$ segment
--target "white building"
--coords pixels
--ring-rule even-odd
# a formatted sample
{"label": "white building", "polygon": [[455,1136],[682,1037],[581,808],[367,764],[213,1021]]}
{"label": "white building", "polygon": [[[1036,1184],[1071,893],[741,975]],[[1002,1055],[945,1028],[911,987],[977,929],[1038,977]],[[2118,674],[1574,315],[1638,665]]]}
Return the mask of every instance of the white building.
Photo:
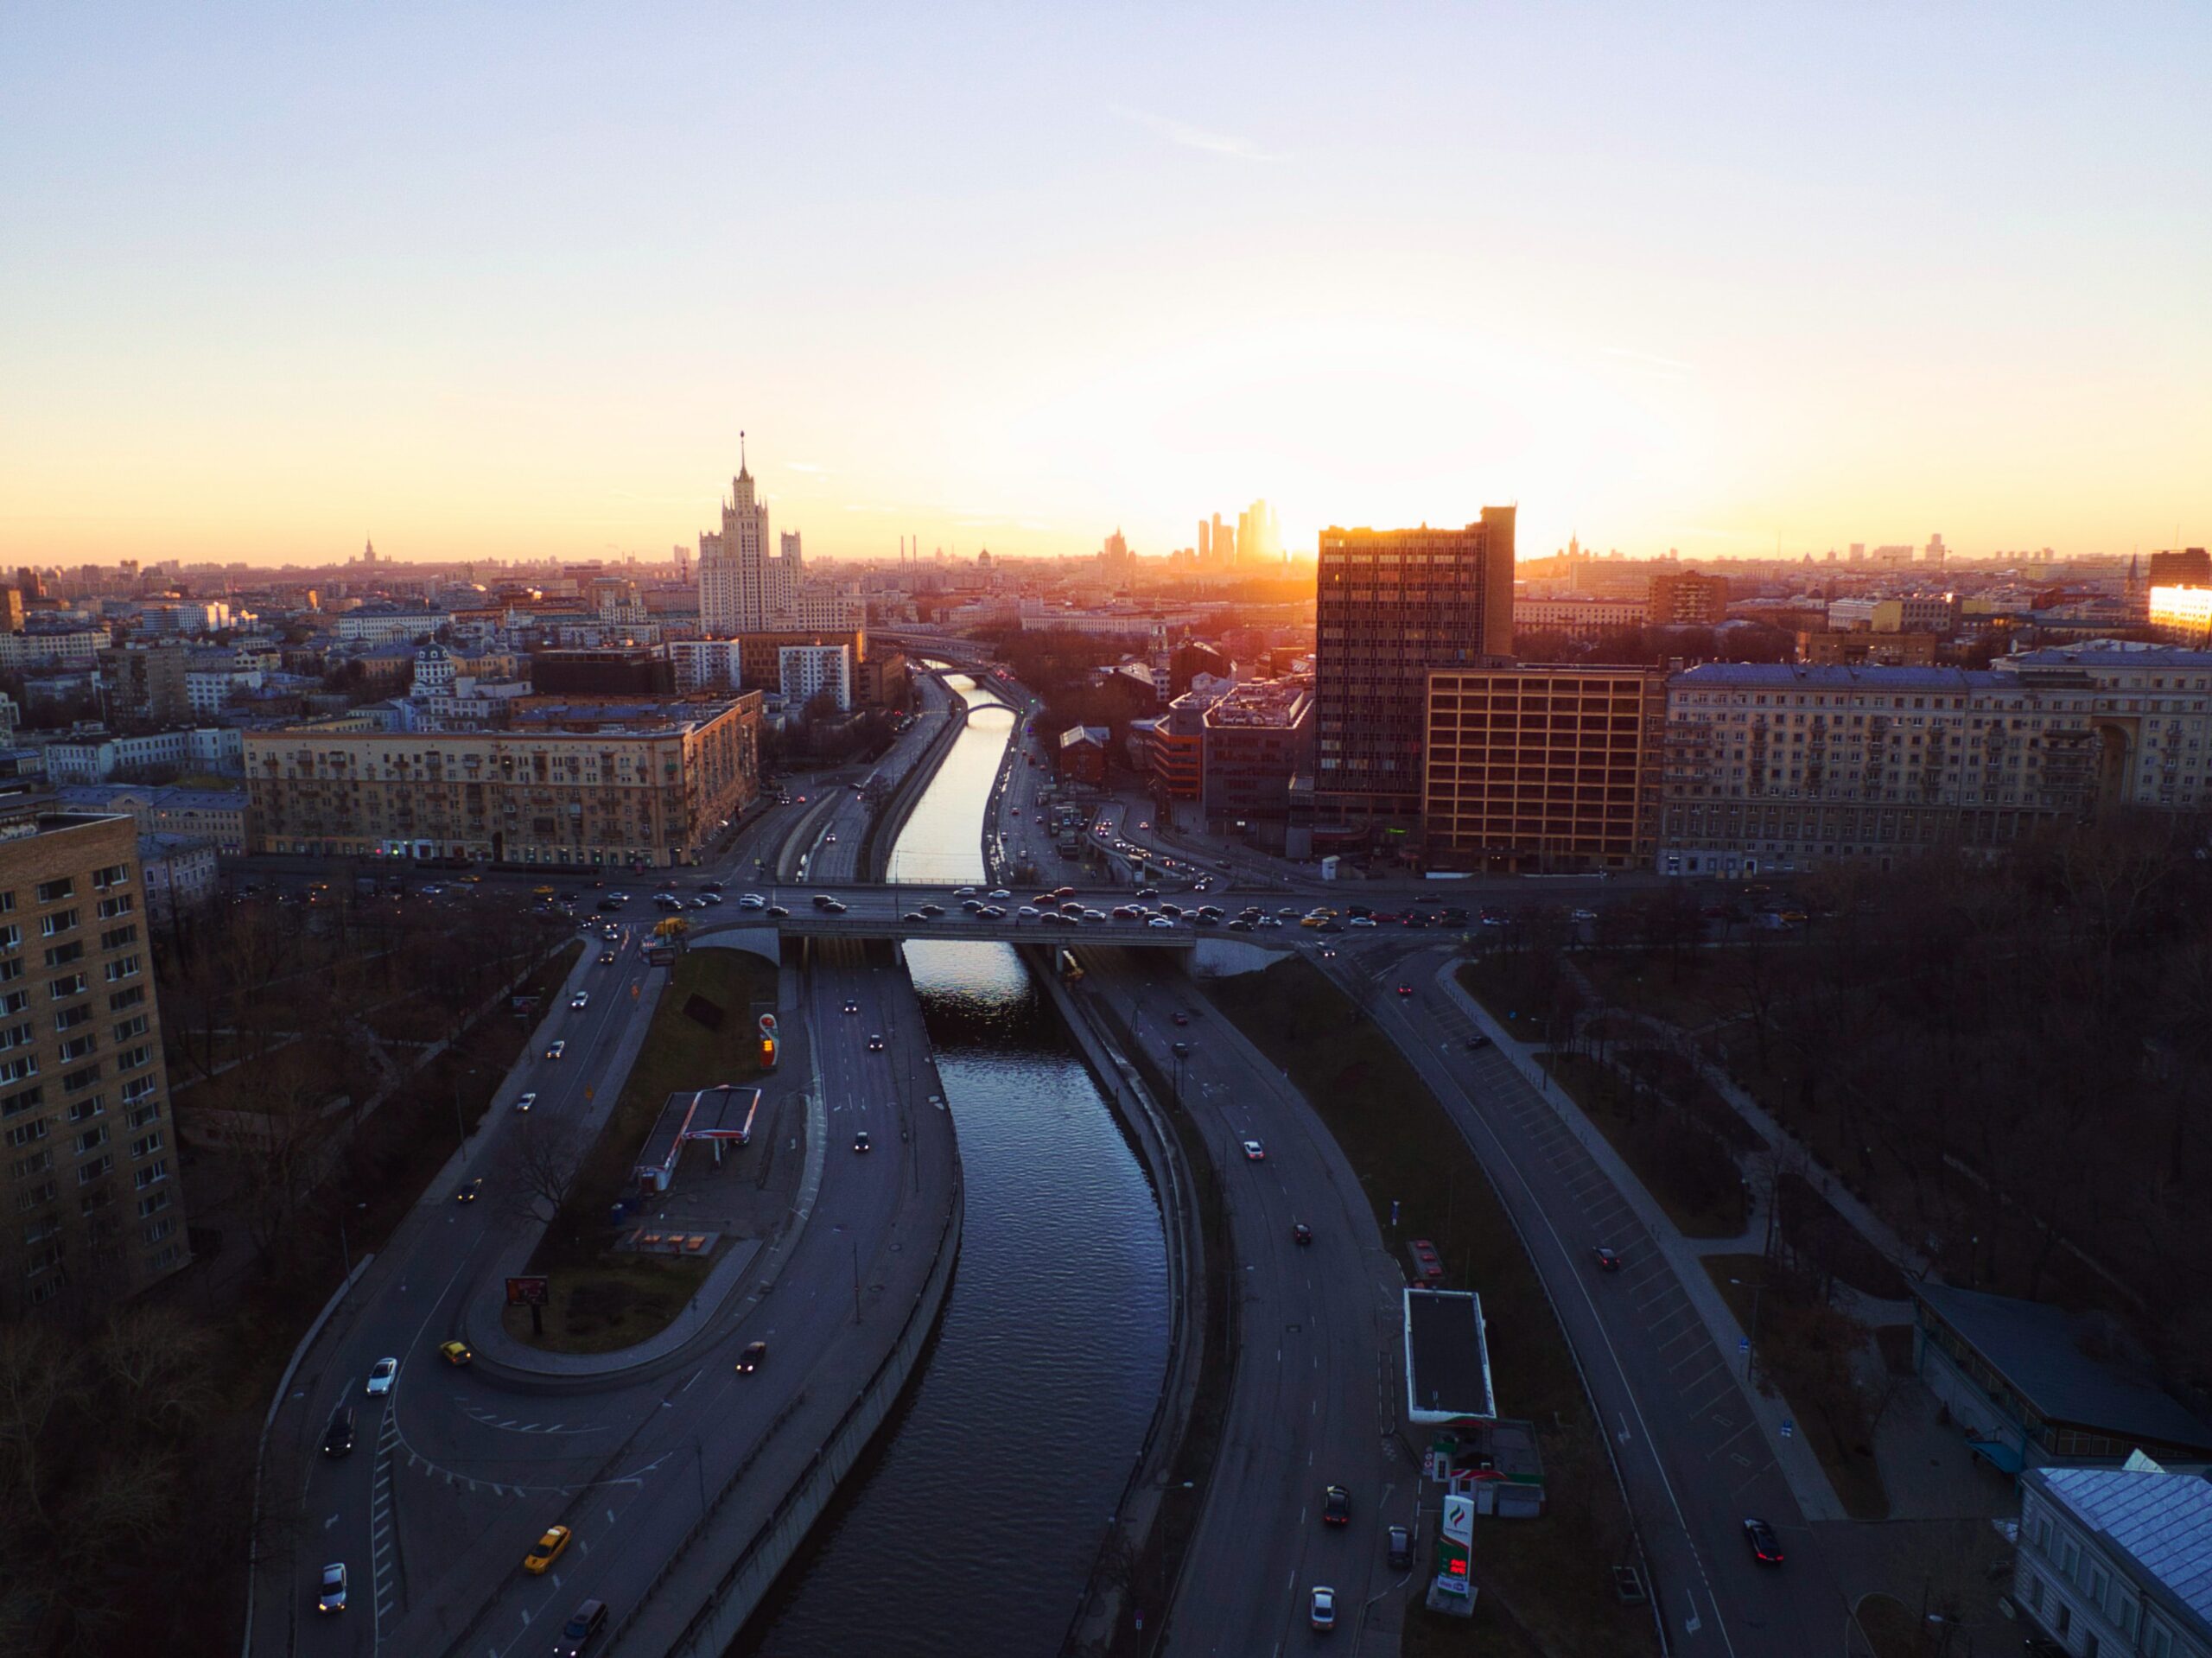
{"label": "white building", "polygon": [[335,632],[341,641],[375,645],[411,642],[432,634],[452,619],[446,613],[426,610],[405,610],[382,606],[363,607],[338,617]]}
{"label": "white building", "polygon": [[733,638],[715,639],[671,640],[667,645],[676,691],[680,694],[708,689],[738,689],[741,684],[741,642]]}
{"label": "white building", "polygon": [[799,709],[825,690],[833,695],[837,710],[849,711],[852,702],[852,653],[850,646],[838,645],[789,645],[779,648],[779,687],[788,706]]}
{"label": "white building", "polygon": [[99,651],[111,645],[111,632],[105,626],[48,632],[0,632],[0,669],[17,670],[34,666],[96,666]]}
{"label": "white building", "polygon": [[2028,1618],[2070,1654],[2151,1658],[2212,1658],[2212,1485],[2198,1475],[2170,1472],[2139,1452],[2122,1468],[2034,1467],[2021,1475],[2022,1502],[2012,1599]]}
{"label": "white building", "polygon": [[175,834],[141,834],[137,838],[146,899],[153,918],[164,920],[181,910],[194,910],[207,904],[214,896],[219,861],[213,842]]}
{"label": "white building", "polygon": [[770,552],[769,514],[765,502],[758,500],[750,472],[742,463],[729,499],[722,504],[721,533],[702,533],[699,539],[700,618],[702,632],[720,635],[768,630],[785,607],[792,582],[791,568],[785,559]]}

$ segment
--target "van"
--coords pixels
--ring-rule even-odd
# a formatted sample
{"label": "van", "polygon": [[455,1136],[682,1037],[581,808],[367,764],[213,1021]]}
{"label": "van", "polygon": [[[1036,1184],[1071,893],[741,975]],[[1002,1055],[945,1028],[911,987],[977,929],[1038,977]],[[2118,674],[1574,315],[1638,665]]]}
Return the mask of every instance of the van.
{"label": "van", "polygon": [[604,1630],[608,1620],[607,1608],[602,1601],[588,1599],[581,1603],[563,1628],[554,1647],[555,1658],[578,1658]]}

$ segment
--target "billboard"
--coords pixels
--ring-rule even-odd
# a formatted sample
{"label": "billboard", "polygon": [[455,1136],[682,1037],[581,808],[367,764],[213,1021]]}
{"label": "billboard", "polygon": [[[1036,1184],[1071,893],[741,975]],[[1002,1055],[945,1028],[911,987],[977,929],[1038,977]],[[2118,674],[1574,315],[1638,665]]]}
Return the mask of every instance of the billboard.
{"label": "billboard", "polygon": [[549,1279],[542,1275],[508,1277],[505,1280],[507,1305],[542,1307],[547,1305],[550,1298]]}

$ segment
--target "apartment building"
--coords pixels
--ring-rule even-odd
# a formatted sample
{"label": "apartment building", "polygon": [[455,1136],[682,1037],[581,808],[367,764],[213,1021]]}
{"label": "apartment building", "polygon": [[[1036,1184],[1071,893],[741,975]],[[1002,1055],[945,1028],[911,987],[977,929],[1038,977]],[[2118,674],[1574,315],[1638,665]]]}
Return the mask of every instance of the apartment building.
{"label": "apartment building", "polygon": [[782,646],[779,652],[779,684],[786,703],[794,708],[802,708],[823,693],[828,693],[838,712],[848,711],[853,705],[852,647],[842,645],[797,645]]}
{"label": "apartment building", "polygon": [[2212,1485],[2197,1474],[2171,1472],[2139,1453],[2120,1468],[2031,1468],[2024,1473],[2012,1600],[2031,1625],[2068,1652],[2083,1658],[2212,1658]]}
{"label": "apartment building", "polygon": [[2005,846],[2041,826],[2117,808],[2198,810],[2212,804],[2212,653],[2106,642],[2001,657],[1987,672],[1942,669],[1712,664],[1669,679],[1662,765],[1659,868],[1662,873],[1738,875],[1808,869],[1837,859],[1891,862],[1948,842],[1980,848]]}
{"label": "apartment building", "polygon": [[1421,815],[1423,785],[1421,755],[1429,671],[1510,660],[1514,623],[1515,507],[1484,507],[1479,522],[1458,530],[1325,530],[1319,537],[1317,593],[1316,696],[1317,700],[1316,812],[1324,823],[1412,826]]}
{"label": "apartment building", "polygon": [[1648,619],[1653,626],[1715,626],[1726,619],[1730,594],[1727,578],[1688,571],[1655,573],[1650,578],[1646,607]]}
{"label": "apartment building", "polygon": [[1666,706],[1664,671],[1637,667],[1531,667],[1440,670],[1429,675],[1424,753],[1424,838],[1431,863],[1450,867],[1533,872],[1642,867],[1652,858],[1657,830],[1658,766]]}
{"label": "apartment building", "polygon": [[0,1145],[10,1202],[0,1234],[0,1316],[54,1303],[83,1310],[137,1291],[183,1267],[188,1259],[183,1202],[177,1181],[156,1003],[144,936],[146,919],[136,826],[130,816],[54,810],[51,800],[24,794],[0,803]]}
{"label": "apartment building", "polygon": [[1556,632],[1573,638],[1595,640],[1610,630],[1643,627],[1648,616],[1648,601],[1643,599],[1575,596],[1534,598],[1516,595],[1514,607],[1515,626],[1524,632]]}
{"label": "apartment building", "polygon": [[479,861],[524,865],[671,867],[696,863],[724,825],[757,794],[763,698],[758,692],[649,704],[519,698],[510,726],[494,730],[390,733],[358,716],[251,734],[246,740],[246,770],[256,851]]}

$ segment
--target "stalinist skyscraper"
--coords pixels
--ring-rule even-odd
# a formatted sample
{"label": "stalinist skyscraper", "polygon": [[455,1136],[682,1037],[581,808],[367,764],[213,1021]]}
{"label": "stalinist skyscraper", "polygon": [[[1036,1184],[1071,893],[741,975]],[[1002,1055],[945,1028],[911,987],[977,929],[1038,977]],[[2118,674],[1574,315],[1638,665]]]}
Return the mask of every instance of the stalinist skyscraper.
{"label": "stalinist skyscraper", "polygon": [[765,502],[757,501],[753,480],[741,456],[740,472],[734,480],[730,499],[722,505],[721,533],[703,532],[699,538],[700,615],[702,630],[712,637],[765,631],[790,608],[789,573],[784,560],[772,556],[768,512]]}

